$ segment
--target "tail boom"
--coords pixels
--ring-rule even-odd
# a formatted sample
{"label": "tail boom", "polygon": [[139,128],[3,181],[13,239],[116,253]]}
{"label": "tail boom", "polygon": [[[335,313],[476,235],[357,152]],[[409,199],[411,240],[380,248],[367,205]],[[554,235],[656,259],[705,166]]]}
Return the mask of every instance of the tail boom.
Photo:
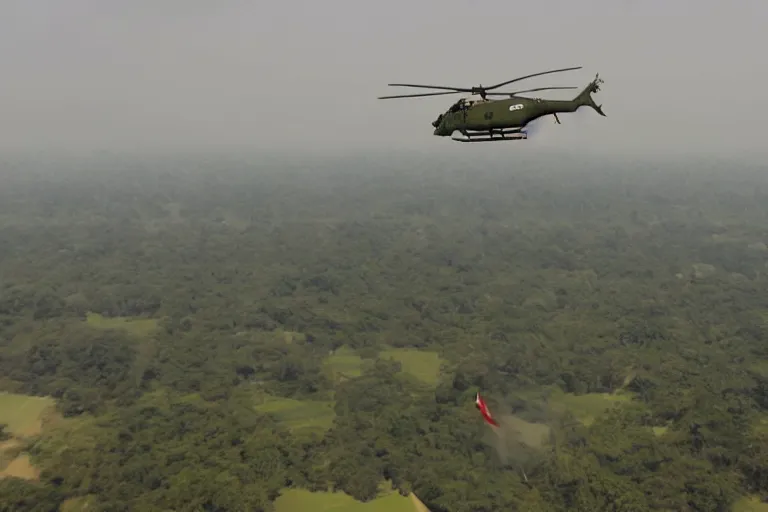
{"label": "tail boom", "polygon": [[598,92],[600,89],[600,85],[605,82],[597,75],[596,75],[595,79],[586,86],[573,100],[577,107],[586,106],[592,108],[601,116],[606,116],[602,109],[602,105],[597,105],[591,95],[592,94]]}

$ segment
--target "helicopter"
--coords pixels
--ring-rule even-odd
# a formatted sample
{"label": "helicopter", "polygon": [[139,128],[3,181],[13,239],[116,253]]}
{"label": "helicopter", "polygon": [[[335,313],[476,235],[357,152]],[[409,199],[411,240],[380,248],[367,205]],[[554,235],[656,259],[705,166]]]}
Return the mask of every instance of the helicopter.
{"label": "helicopter", "polygon": [[[464,93],[469,93],[468,97],[461,98],[445,112],[439,115],[432,124],[435,136],[452,136],[452,140],[462,142],[488,142],[522,140],[528,139],[527,125],[536,119],[549,115],[553,115],[557,124],[561,124],[558,117],[558,113],[571,113],[583,106],[590,107],[603,117],[602,105],[595,104],[591,94],[598,92],[603,81],[598,74],[580,93],[571,100],[554,100],[538,98],[521,97],[517,94],[556,89],[574,89],[578,87],[542,87],[511,92],[491,92],[494,90],[509,84],[537,76],[581,69],[581,66],[544,71],[516,78],[488,87],[478,86],[467,88],[411,84],[387,84],[393,86],[443,90],[439,92],[383,96],[377,99],[387,99],[422,97]],[[488,96],[502,96],[506,99],[489,99]],[[454,136],[454,132],[460,132],[461,137]]]}

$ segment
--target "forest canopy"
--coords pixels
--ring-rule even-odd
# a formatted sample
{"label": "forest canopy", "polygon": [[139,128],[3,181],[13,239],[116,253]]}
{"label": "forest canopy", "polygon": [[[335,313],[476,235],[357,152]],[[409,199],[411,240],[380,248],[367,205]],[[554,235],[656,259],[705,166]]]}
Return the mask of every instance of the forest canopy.
{"label": "forest canopy", "polygon": [[[0,511],[100,510],[299,511],[294,504],[339,491],[361,504],[386,499],[390,510],[408,510],[404,496],[416,495],[432,512],[561,511],[746,511],[768,495],[768,178],[765,167],[715,162],[596,161],[569,157],[496,161],[410,155],[351,155],[336,158],[198,157],[7,158],[0,163],[0,476]],[[482,392],[502,427],[493,432],[474,409],[474,394]]]}

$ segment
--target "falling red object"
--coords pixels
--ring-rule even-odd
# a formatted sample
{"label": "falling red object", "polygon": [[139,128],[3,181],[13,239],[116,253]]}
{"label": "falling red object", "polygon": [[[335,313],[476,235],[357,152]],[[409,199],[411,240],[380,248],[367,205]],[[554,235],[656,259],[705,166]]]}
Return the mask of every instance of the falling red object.
{"label": "falling red object", "polygon": [[492,426],[499,427],[498,423],[495,421],[483,399],[482,399],[478,393],[476,396],[476,400],[475,402],[476,406],[481,413],[485,421]]}

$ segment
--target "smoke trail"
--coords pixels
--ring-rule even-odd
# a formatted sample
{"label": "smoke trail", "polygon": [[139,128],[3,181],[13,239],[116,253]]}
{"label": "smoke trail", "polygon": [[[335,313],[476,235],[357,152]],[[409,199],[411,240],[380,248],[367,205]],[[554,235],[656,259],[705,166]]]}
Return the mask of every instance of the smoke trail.
{"label": "smoke trail", "polygon": [[546,118],[539,118],[532,121],[525,126],[524,130],[527,134],[528,138],[531,139],[535,137],[539,137],[543,126],[545,122],[544,119]]}
{"label": "smoke trail", "polygon": [[567,125],[578,125],[588,121],[588,119],[591,115],[591,107],[582,106],[572,113],[562,114],[560,117],[561,126],[556,123],[554,116],[546,116],[535,119],[526,125],[524,129],[529,139],[541,139],[548,130],[563,127]]}

